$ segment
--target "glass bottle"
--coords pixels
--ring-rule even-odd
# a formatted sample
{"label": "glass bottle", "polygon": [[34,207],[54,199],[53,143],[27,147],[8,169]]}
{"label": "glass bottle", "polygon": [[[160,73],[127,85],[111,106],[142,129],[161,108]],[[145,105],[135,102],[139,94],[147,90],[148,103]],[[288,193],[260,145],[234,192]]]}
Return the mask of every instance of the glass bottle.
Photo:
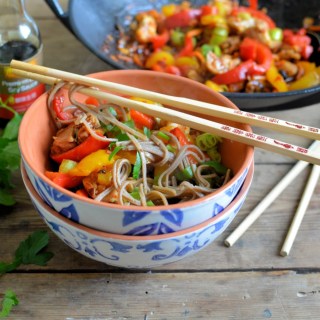
{"label": "glass bottle", "polygon": [[17,112],[22,113],[30,106],[33,101],[45,91],[45,85],[30,79],[24,79],[15,77],[10,70],[9,66],[12,59],[38,64],[42,64],[43,52],[43,47],[38,27],[35,22],[28,14],[25,9],[24,0],[0,0],[0,99],[0,118],[5,119],[11,118],[13,114],[1,106],[6,105],[15,109]]}

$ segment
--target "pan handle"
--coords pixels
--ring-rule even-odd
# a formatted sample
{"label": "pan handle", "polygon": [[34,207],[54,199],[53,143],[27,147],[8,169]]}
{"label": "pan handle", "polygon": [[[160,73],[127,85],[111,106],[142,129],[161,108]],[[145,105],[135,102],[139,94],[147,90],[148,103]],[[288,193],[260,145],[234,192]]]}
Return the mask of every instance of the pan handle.
{"label": "pan handle", "polygon": [[44,0],[53,12],[60,20],[69,30],[71,32],[75,35],[73,30],[72,29],[69,18],[69,13],[64,11],[59,2],[59,0]]}

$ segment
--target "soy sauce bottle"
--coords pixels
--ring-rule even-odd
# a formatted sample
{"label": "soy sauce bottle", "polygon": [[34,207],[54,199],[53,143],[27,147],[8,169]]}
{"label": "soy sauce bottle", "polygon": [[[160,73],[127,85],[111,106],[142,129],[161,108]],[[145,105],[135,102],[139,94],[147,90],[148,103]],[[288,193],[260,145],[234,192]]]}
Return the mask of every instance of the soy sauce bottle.
{"label": "soy sauce bottle", "polygon": [[28,62],[35,64],[42,64],[43,54],[43,47],[38,27],[33,19],[26,12],[24,4],[24,0],[0,0],[0,98],[0,119],[10,119],[13,114],[5,109],[1,105],[6,105],[21,113],[25,112],[35,99],[41,95],[45,90],[45,85],[30,79],[19,78],[13,75],[10,71],[10,63],[12,59]]}

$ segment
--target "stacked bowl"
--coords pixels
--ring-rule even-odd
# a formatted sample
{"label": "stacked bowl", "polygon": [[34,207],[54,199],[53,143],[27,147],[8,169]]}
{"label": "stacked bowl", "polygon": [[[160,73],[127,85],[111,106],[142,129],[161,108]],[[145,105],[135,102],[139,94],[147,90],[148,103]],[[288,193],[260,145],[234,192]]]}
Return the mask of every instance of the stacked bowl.
{"label": "stacked bowl", "polygon": [[[210,243],[225,230],[241,207],[249,190],[253,175],[253,148],[224,138],[220,150],[223,164],[233,171],[232,179],[222,187],[202,198],[172,205],[150,207],[126,206],[105,203],[82,197],[53,183],[44,173],[51,168],[49,149],[56,130],[46,105],[46,93],[33,103],[24,116],[19,133],[19,145],[22,157],[22,175],[27,191],[40,215],[55,234],[73,249],[93,259],[112,265],[129,268],[151,268],[179,260],[200,250]],[[223,96],[202,85],[190,80],[170,75],[145,71],[122,70],[102,72],[90,75],[96,78],[175,96],[180,96],[236,109],[235,105]],[[247,125],[212,117],[206,117],[212,120],[250,132],[251,128]],[[201,117],[195,109],[193,114]]]}

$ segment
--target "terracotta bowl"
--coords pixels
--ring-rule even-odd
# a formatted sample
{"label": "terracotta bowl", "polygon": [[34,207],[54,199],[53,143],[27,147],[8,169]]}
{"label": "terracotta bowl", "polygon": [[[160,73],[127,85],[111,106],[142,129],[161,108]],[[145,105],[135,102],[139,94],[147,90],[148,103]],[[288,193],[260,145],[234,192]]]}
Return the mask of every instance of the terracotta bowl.
{"label": "terracotta bowl", "polygon": [[111,265],[126,268],[151,268],[174,262],[196,253],[204,248],[214,241],[228,226],[232,221],[242,206],[248,193],[253,177],[253,163],[244,182],[244,183],[236,197],[219,215],[193,227],[180,231],[160,235],[138,236],[121,235],[104,232],[78,224],[64,217],[50,207],[42,200],[37,192],[33,187],[27,175],[23,164],[21,167],[22,177],[27,190],[32,201],[36,209],[49,228],[65,243],[71,248],[89,258]]}
{"label": "terracotta bowl", "polygon": [[[246,177],[253,159],[253,148],[240,143],[225,139],[221,145],[221,153],[224,165],[231,169],[234,177],[226,184],[211,194],[200,199],[179,204],[166,206],[148,207],[123,206],[98,202],[91,199],[86,199],[56,185],[44,175],[45,170],[51,169],[52,164],[49,158],[49,150],[55,130],[46,106],[46,94],[35,101],[25,114],[20,127],[19,138],[19,145],[26,170],[32,184],[39,195],[50,207],[70,219],[83,225],[104,231],[120,234],[135,235],[141,235],[162,234],[182,230],[206,221],[219,213],[227,207],[238,192]],[[117,70],[98,73],[91,75],[93,77],[172,95],[185,97],[221,105],[229,108],[238,109],[235,105],[225,97],[203,85],[182,77],[148,71],[126,70]],[[210,119],[251,132],[250,126],[230,121],[212,118]],[[201,116],[195,110],[194,114]]]}

